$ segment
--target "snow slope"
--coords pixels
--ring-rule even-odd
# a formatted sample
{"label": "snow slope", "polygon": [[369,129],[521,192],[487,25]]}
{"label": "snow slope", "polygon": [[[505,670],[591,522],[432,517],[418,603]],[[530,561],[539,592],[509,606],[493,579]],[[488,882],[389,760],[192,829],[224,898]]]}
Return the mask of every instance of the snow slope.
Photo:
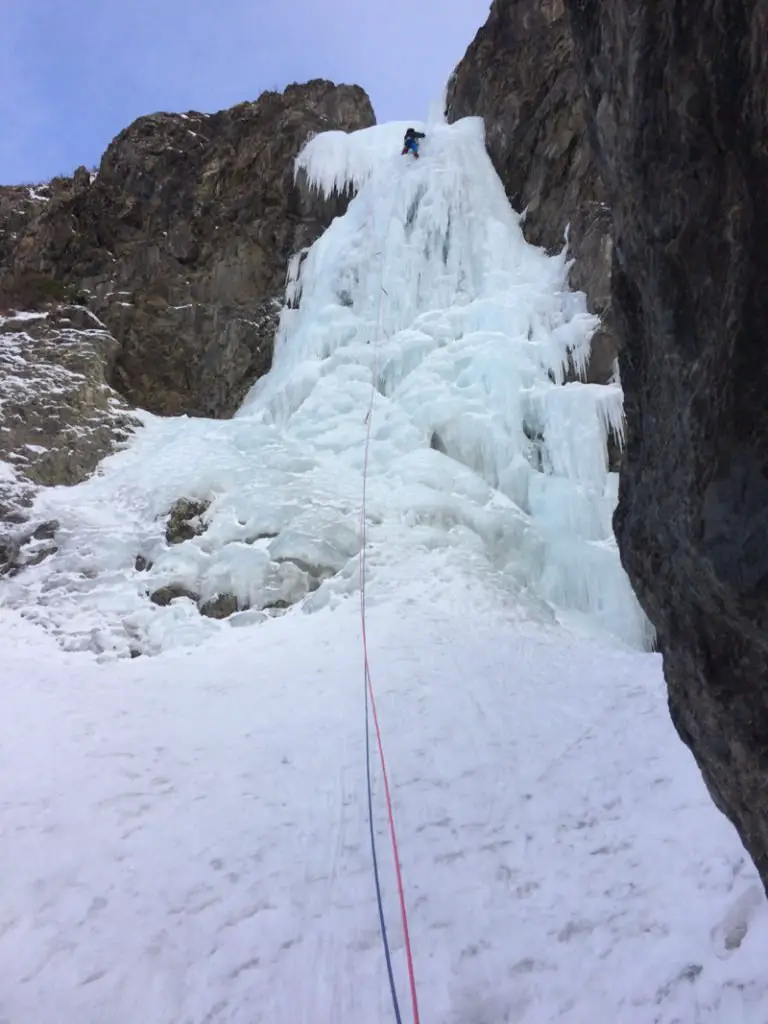
{"label": "snow slope", "polygon": [[[63,652],[27,623],[8,614],[0,626],[5,665],[0,741],[0,803],[3,808],[3,841],[0,845],[0,1018],[12,1024],[136,1024],[274,1024],[389,1024],[393,1021],[379,936],[367,830],[359,625],[352,604],[311,616],[289,616],[157,658],[98,665],[92,656]],[[557,627],[520,622],[481,586],[458,579],[436,591],[425,566],[416,565],[417,578],[402,578],[396,598],[370,609],[369,640],[395,802],[423,1024],[765,1024],[768,990],[764,967],[768,920],[759,883],[732,830],[712,806],[692,761],[669,724],[657,656],[601,648]],[[406,1022],[410,1020],[394,878],[379,776],[374,795],[385,905]]]}
{"label": "snow slope", "polygon": [[[174,583],[206,601],[222,593],[235,595],[252,620],[277,601],[313,611],[355,590],[365,417],[372,385],[376,388],[370,454],[368,563],[375,582],[385,567],[430,550],[484,578],[497,577],[541,616],[575,617],[637,649],[648,645],[649,630],[618,560],[610,522],[616,498],[616,475],[607,472],[606,432],[622,430],[621,388],[566,381],[569,366],[584,368],[596,319],[587,313],[583,295],[568,290],[566,263],[526,244],[484,147],[481,120],[467,119],[455,125],[432,125],[418,162],[398,155],[403,124],[315,136],[299,157],[298,168],[320,189],[333,190],[348,182],[361,189],[345,215],[291,265],[272,373],[256,385],[237,416],[229,422],[146,417],[146,428],[129,449],[106,460],[103,473],[77,488],[45,492],[36,505],[39,518],[59,520],[59,555],[27,571],[0,592],[0,599],[52,629],[64,646],[118,656],[204,642],[233,626],[201,618],[194,600],[182,599],[159,609],[147,597],[156,588]],[[178,496],[211,500],[204,536],[170,547],[165,541],[163,517]],[[152,565],[148,573],[134,569],[137,554]]]}

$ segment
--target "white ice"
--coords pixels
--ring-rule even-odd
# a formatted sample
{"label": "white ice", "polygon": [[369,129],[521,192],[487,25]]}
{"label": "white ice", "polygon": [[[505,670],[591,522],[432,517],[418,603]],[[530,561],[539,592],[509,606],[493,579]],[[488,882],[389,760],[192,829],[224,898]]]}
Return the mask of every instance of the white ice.
{"label": "white ice", "polygon": [[[291,263],[272,372],[257,383],[233,421],[146,418],[146,425],[129,449],[107,460],[100,475],[77,488],[44,492],[35,510],[38,517],[59,520],[59,554],[20,575],[0,598],[53,630],[64,646],[118,656],[202,642],[231,625],[200,618],[195,602],[184,597],[158,609],[147,595],[164,584],[176,584],[201,598],[231,593],[244,609],[268,609],[277,602],[311,611],[336,602],[356,588],[357,535],[366,411],[375,386],[368,499],[372,601],[383,566],[411,560],[418,552],[445,548],[466,571],[496,579],[545,620],[555,615],[642,649],[649,644],[649,630],[619,562],[611,525],[617,479],[607,468],[606,436],[623,430],[620,385],[592,386],[574,378],[586,366],[595,319],[586,310],[584,295],[568,290],[566,260],[527,245],[484,148],[482,121],[470,118],[453,125],[429,125],[419,161],[399,155],[405,121],[352,133],[331,132],[314,137],[299,156],[295,170],[321,191],[358,189],[347,213]],[[205,535],[173,547],[165,543],[163,518],[176,497],[211,500]],[[137,554],[152,564],[148,572],[133,570]]]}

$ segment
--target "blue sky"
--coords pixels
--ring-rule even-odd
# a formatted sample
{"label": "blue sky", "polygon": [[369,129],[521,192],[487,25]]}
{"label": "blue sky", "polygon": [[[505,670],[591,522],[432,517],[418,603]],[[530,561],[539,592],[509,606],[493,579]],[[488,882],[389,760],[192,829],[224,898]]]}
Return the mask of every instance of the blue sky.
{"label": "blue sky", "polygon": [[74,169],[78,164],[95,165],[115,134],[140,115],[157,111],[214,111],[257,96],[266,89],[282,88],[288,83],[318,77],[362,85],[369,92],[379,120],[422,118],[486,16],[490,0],[5,0],[0,68],[0,184],[42,180]]}

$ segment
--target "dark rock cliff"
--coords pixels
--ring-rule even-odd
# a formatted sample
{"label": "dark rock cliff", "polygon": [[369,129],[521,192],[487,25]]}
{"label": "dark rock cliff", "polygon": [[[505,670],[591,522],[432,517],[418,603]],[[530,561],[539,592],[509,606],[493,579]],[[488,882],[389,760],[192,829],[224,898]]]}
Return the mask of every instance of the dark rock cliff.
{"label": "dark rock cliff", "polygon": [[487,149],[514,208],[527,212],[523,229],[528,240],[553,252],[563,248],[565,228],[569,225],[569,251],[575,262],[571,275],[571,284],[587,293],[591,309],[602,317],[602,327],[595,336],[589,378],[602,383],[611,376],[617,353],[610,308],[611,232],[605,192],[589,147],[586,130],[586,107],[573,57],[573,41],[562,0],[493,0],[488,20],[479,31],[455,71],[448,89],[448,120],[477,114],[485,119]]}
{"label": "dark rock cliff", "polygon": [[615,246],[612,281],[613,306],[622,340],[621,365],[628,425],[628,440],[615,525],[625,566],[648,615],[657,627],[674,723],[695,756],[716,804],[732,820],[768,888],[768,347],[768,0],[615,0],[610,6],[594,0],[567,0],[589,104],[592,137],[613,212]]}
{"label": "dark rock cliff", "polygon": [[289,255],[312,242],[345,206],[344,196],[330,203],[293,182],[293,160],[310,133],[330,129],[354,130],[375,123],[370,100],[361,88],[317,80],[214,114],[158,114],[138,119],[110,144],[95,176],[82,167],[70,178],[36,190],[5,189],[0,196],[0,262],[17,272],[37,271],[71,283],[88,296],[88,304],[120,343],[111,383],[133,404],[163,414],[231,416],[248,388],[271,364],[273,338]]}

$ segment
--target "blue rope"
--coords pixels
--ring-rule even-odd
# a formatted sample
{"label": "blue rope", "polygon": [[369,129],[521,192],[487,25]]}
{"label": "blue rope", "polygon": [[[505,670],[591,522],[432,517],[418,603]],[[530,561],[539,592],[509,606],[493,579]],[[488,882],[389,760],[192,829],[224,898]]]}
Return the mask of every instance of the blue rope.
{"label": "blue rope", "polygon": [[380,926],[384,949],[388,976],[395,1017],[397,1024],[402,1024],[392,965],[388,938],[383,907],[374,829],[371,772],[369,716],[369,669],[366,661],[365,670],[365,721],[366,743],[366,767],[369,823],[373,865]]}

